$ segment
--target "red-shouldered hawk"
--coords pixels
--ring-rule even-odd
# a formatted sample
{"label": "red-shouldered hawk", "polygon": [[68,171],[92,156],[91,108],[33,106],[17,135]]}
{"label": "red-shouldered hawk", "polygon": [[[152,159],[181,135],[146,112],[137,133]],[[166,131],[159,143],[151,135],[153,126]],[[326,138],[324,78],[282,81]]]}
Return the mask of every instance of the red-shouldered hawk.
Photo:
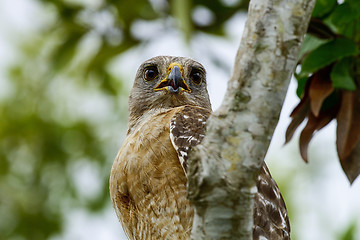
{"label": "red-shouldered hawk", "polygon": [[[129,127],[125,141],[115,160],[111,171],[110,184],[110,190],[111,198],[117,214],[128,237],[132,240],[190,239],[194,209],[187,197],[186,187],[187,181],[186,173],[187,163],[187,155],[191,147],[200,143],[204,136],[206,121],[211,112],[211,107],[206,86],[205,68],[199,63],[190,59],[181,57],[159,56],[148,60],[139,67],[129,99]],[[258,240],[273,239],[290,239],[290,228],[286,208],[278,187],[264,164],[257,181],[258,192],[255,196],[253,239]]]}

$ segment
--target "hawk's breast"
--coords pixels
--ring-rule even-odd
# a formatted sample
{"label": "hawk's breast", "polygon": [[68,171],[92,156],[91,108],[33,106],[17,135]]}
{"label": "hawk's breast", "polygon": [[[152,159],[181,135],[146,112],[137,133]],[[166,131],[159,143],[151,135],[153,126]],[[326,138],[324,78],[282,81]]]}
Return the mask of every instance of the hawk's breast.
{"label": "hawk's breast", "polygon": [[120,219],[125,230],[131,239],[188,239],[192,224],[193,209],[186,197],[186,184],[187,180],[176,151],[170,139],[170,123],[174,115],[181,111],[184,107],[180,107],[169,110],[157,111],[151,112],[143,117],[128,135],[124,143],[117,156],[112,169],[110,181],[110,189],[112,200],[116,209],[117,214]]}

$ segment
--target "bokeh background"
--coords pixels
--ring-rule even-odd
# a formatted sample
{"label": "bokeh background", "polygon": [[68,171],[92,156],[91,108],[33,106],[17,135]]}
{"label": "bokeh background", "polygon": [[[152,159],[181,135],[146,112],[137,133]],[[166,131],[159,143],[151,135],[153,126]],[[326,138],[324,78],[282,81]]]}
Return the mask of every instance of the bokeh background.
{"label": "bokeh background", "polygon": [[[112,162],[125,136],[127,125],[127,99],[137,67],[145,60],[156,55],[176,55],[192,57],[205,65],[208,73],[209,90],[214,110],[219,106],[224,94],[246,19],[247,1],[235,0],[136,0],[0,0],[0,239],[12,240],[109,239],[126,239],[112,208],[108,191],[108,180]],[[334,123],[319,133],[311,143],[309,151],[309,165],[301,160],[298,150],[297,136],[287,145],[283,146],[285,130],[290,121],[289,114],[299,100],[296,95],[296,81],[292,80],[278,126],[273,139],[266,161],[284,196],[289,211],[292,229],[292,238],[296,240],[314,240],[322,239],[360,240],[360,179],[356,180],[351,188],[337,160],[335,142],[335,130]]]}

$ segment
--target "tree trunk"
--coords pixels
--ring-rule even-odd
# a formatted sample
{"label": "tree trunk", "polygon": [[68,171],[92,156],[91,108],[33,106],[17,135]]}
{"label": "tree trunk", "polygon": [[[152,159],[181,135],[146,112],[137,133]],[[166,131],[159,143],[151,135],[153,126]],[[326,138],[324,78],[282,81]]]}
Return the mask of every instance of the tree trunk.
{"label": "tree trunk", "polygon": [[189,157],[188,179],[189,177],[188,194],[195,207],[195,213],[192,234],[192,239],[252,239],[254,194],[257,192],[256,179],[263,161],[279,117],[281,108],[291,76],[295,67],[299,50],[316,0],[252,0],[250,3],[247,22],[235,62],[234,71],[228,85],[226,96],[221,106],[209,119],[207,125],[207,133],[201,145],[194,148]]}

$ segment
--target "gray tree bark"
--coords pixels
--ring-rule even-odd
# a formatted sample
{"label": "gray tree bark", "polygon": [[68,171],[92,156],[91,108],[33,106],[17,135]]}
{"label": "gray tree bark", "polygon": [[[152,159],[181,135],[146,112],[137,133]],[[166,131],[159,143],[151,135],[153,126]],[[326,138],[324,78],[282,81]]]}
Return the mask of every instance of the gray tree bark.
{"label": "gray tree bark", "polygon": [[279,117],[280,112],[289,82],[297,61],[298,54],[316,0],[251,0],[249,8],[248,17],[244,32],[236,58],[232,76],[228,83],[226,96],[221,106],[209,119],[207,125],[207,133],[201,145],[194,148],[189,157],[188,182],[188,196],[195,206],[195,213],[191,238],[196,240],[205,239],[252,239],[254,194],[257,192],[256,179],[263,161]]}

